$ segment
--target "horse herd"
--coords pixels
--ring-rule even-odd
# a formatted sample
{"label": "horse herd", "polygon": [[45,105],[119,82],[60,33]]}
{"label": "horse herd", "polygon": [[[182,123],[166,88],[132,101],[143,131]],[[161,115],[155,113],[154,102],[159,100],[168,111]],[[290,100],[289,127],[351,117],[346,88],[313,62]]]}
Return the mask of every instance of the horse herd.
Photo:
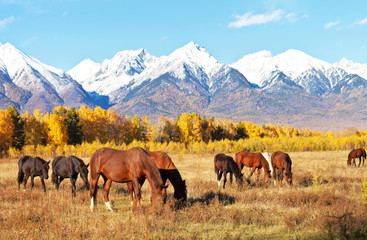
{"label": "horse herd", "polygon": [[[92,212],[94,208],[94,201],[96,197],[98,180],[101,175],[104,181],[103,186],[103,194],[106,208],[112,211],[108,196],[112,182],[126,183],[130,194],[132,208],[137,210],[140,206],[141,192],[142,186],[147,179],[151,188],[151,202],[155,204],[162,204],[166,202],[166,183],[168,178],[174,189],[174,197],[179,207],[187,203],[187,192],[186,183],[181,176],[170,157],[164,151],[147,151],[139,147],[135,147],[128,150],[118,150],[110,148],[103,148],[99,149],[91,156],[90,163],[86,165],[82,160],[74,156],[67,157],[61,156],[56,157],[52,162],[52,172],[51,179],[58,191],[61,182],[66,178],[70,179],[72,187],[72,195],[76,196],[76,190],[75,183],[79,173],[83,181],[87,190],[90,190],[91,203],[90,208]],[[250,184],[250,178],[257,169],[258,176],[263,168],[265,178],[274,178],[274,184],[277,185],[277,181],[282,181],[284,175],[289,186],[292,186],[292,173],[291,168],[292,162],[288,154],[280,151],[275,151],[270,157],[270,153],[250,152],[241,151],[235,154],[235,160],[230,156],[223,154],[217,154],[214,158],[214,166],[218,182],[218,187],[220,188],[220,180],[224,174],[224,179],[223,188],[225,188],[228,172],[230,175],[231,184],[234,173],[237,183],[241,186],[243,183],[243,175],[242,170],[244,166],[252,168],[250,173],[246,180]],[[40,176],[44,193],[46,189],[44,179],[48,179],[48,174],[50,161],[46,161],[39,157],[23,156],[18,162],[18,191],[22,182],[25,190],[28,179],[31,177],[31,190],[34,185],[34,177]],[[366,153],[364,149],[355,149],[350,152],[347,162],[348,166],[356,165],[355,158],[359,158],[359,167],[363,159],[363,166],[366,157]],[[88,166],[90,170],[90,184],[88,181]]]}

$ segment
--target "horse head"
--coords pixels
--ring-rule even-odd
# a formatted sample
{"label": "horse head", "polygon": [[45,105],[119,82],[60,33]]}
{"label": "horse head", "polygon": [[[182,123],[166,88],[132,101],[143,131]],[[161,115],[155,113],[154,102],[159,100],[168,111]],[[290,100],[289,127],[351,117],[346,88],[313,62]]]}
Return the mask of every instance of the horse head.
{"label": "horse head", "polygon": [[169,185],[162,185],[158,190],[158,192],[154,194],[154,192],[152,192],[151,198],[151,202],[154,204],[158,205],[162,205],[166,203],[167,196],[167,192],[166,190],[168,186]]}
{"label": "horse head", "polygon": [[41,167],[42,173],[44,179],[48,179],[48,177],[49,165],[50,161],[46,162],[47,161],[44,161]]}
{"label": "horse head", "polygon": [[186,181],[184,180],[180,182],[177,188],[177,191],[175,188],[174,197],[175,199],[179,201],[179,204],[186,204],[187,202],[187,192]]}
{"label": "horse head", "polygon": [[292,179],[292,173],[290,172],[285,172],[286,180],[289,185],[289,186],[293,186]]}
{"label": "horse head", "polygon": [[241,187],[243,184],[243,178],[244,174],[242,172],[239,177],[236,177],[236,183]]}
{"label": "horse head", "polygon": [[88,174],[89,173],[88,169],[89,163],[86,165],[81,166],[80,172],[80,176],[85,184],[87,190],[89,190]]}

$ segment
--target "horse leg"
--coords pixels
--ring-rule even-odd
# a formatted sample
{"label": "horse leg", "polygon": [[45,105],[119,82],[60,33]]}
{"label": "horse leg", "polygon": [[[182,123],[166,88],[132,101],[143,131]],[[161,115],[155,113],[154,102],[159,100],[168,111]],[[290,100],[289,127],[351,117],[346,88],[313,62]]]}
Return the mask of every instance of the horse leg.
{"label": "horse leg", "polygon": [[277,169],[274,165],[273,168],[274,174],[273,178],[274,176],[274,185],[276,188],[277,184]]}
{"label": "horse leg", "polygon": [[32,173],[31,178],[31,189],[33,189],[34,185],[34,177]]}
{"label": "horse leg", "polygon": [[46,188],[45,184],[44,179],[45,178],[41,177],[41,181],[44,192],[46,193]]}
{"label": "horse leg", "polygon": [[113,209],[112,209],[108,198],[110,186],[111,186],[112,182],[110,179],[107,179],[107,180],[104,185],[103,190],[103,192],[105,203],[107,210],[113,211]]}
{"label": "horse leg", "polygon": [[361,161],[361,155],[359,158],[359,163],[358,167],[360,167],[361,163],[362,159]]}
{"label": "horse leg", "polygon": [[70,176],[71,186],[72,184],[71,188],[72,186],[72,196],[74,196],[75,198],[76,194],[76,185],[75,187],[76,178],[75,180],[73,176]]}
{"label": "horse leg", "polygon": [[217,174],[218,188],[220,188],[220,181],[222,177],[223,172],[222,171],[218,171]]}
{"label": "horse leg", "polygon": [[26,186],[29,176],[30,175],[26,175],[23,180],[24,190],[25,191],[26,190]]}
{"label": "horse leg", "polygon": [[134,178],[132,180],[132,184],[134,192],[134,197],[135,195],[133,202],[133,210],[136,210],[140,208],[140,200],[141,196],[140,191],[140,185],[138,181],[138,179]]}
{"label": "horse leg", "polygon": [[227,177],[228,171],[224,171],[223,175],[225,176],[223,176],[224,178],[223,190],[225,187],[225,185],[227,181]]}
{"label": "horse leg", "polygon": [[133,198],[134,200],[133,195],[133,189],[132,182],[127,182],[126,185],[127,183],[128,190],[130,194],[131,202],[131,206],[133,206]]}
{"label": "horse leg", "polygon": [[93,213],[94,207],[94,201],[96,197],[97,190],[96,185],[97,187],[97,184],[100,174],[92,174],[91,172],[90,183],[90,191],[91,203],[90,208]]}

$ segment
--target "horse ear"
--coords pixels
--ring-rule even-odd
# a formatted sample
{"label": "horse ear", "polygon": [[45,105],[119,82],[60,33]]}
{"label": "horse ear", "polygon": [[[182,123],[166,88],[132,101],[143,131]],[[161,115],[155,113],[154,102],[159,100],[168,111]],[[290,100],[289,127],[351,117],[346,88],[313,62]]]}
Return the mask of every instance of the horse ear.
{"label": "horse ear", "polygon": [[89,162],[86,166],[87,169],[89,166]]}
{"label": "horse ear", "polygon": [[49,165],[51,160],[46,163]]}

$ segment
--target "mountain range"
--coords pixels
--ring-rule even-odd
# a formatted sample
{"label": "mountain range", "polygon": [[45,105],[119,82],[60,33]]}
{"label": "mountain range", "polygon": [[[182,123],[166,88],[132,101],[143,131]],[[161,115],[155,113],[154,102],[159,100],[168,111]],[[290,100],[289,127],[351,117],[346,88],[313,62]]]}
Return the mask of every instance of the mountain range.
{"label": "mountain range", "polygon": [[312,57],[301,51],[292,49],[275,56],[266,50],[245,56],[233,64],[222,64],[202,47],[192,41],[167,56],[156,57],[151,55],[144,49],[122,51],[98,64],[88,58],[67,72],[44,64],[32,57],[27,55],[8,43],[0,46],[0,108],[14,105],[23,112],[38,109],[50,111],[57,106],[81,106],[110,108],[122,114],[148,116],[152,119],[162,116],[175,117],[184,112],[197,112],[202,115],[231,119],[235,121],[242,120],[251,121],[258,124],[277,123],[323,130],[340,130],[350,127],[367,128],[367,93],[367,64],[355,63],[344,58],[340,62],[332,64]]}

